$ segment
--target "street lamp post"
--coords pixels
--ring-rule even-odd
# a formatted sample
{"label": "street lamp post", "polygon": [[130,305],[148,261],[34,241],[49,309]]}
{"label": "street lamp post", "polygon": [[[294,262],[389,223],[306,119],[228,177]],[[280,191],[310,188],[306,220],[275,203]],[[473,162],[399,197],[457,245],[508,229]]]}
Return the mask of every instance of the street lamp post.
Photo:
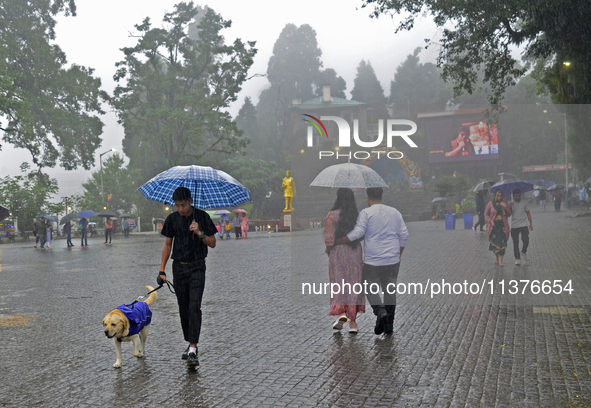
{"label": "street lamp post", "polygon": [[100,163],[101,183],[101,199],[104,204],[104,192],[102,164],[102,156],[111,152],[116,151],[116,150],[117,149],[113,148],[101,154],[100,153],[99,159]]}
{"label": "street lamp post", "polygon": [[[565,146],[564,148],[565,158],[565,206],[568,201],[566,199],[568,196],[568,152],[567,131],[567,117],[566,113],[558,113],[558,114],[563,116],[564,120],[564,138]],[[543,113],[548,113],[548,111],[544,109]]]}

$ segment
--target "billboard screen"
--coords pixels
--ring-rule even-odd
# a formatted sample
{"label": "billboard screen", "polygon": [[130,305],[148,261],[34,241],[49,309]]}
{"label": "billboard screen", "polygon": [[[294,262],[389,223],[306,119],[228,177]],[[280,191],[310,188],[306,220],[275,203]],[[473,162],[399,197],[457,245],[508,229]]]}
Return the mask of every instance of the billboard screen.
{"label": "billboard screen", "polygon": [[497,125],[488,123],[480,117],[455,117],[429,119],[426,123],[426,132],[429,156],[429,162],[437,163],[490,160],[498,159],[499,147]]}

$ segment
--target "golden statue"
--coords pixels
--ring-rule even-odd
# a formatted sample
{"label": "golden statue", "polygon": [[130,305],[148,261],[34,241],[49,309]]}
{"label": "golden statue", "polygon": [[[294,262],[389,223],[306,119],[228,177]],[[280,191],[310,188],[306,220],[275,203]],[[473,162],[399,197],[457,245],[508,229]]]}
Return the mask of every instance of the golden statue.
{"label": "golden statue", "polygon": [[284,190],[285,203],[286,203],[285,207],[284,212],[290,212],[293,210],[292,203],[292,198],[296,196],[296,188],[294,179],[290,175],[290,171],[286,171],[286,176],[283,180],[282,187]]}

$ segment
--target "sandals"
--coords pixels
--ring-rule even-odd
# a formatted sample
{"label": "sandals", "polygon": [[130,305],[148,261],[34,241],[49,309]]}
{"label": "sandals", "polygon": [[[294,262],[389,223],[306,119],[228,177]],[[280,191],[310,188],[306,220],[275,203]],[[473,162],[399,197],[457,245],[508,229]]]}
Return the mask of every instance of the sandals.
{"label": "sandals", "polygon": [[346,316],[343,315],[338,318],[333,325],[333,329],[338,330],[342,330],[343,326],[344,323],[348,320]]}

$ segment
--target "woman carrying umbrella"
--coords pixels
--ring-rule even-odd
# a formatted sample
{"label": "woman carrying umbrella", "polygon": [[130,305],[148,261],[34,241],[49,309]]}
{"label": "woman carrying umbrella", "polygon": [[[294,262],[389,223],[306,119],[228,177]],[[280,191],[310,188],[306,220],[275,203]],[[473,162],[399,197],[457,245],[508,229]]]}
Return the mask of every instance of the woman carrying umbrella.
{"label": "woman carrying umbrella", "polygon": [[503,200],[503,192],[499,190],[496,192],[493,200],[489,202],[485,211],[485,218],[488,224],[489,249],[495,253],[495,264],[498,264],[504,268],[503,259],[507,245],[510,229],[508,221],[508,217],[511,216],[511,208]]}
{"label": "woman carrying umbrella", "polygon": [[[351,286],[362,282],[362,249],[358,240],[344,245],[335,245],[336,239],[343,237],[355,227],[358,213],[353,192],[350,188],[338,188],[337,193],[337,198],[333,207],[326,217],[325,222],[325,239],[326,251],[329,256],[329,276],[330,282],[340,285],[344,283]],[[349,321],[349,330],[352,334],[357,332],[356,314],[365,312],[365,304],[363,292],[356,294],[352,291],[341,290],[339,294],[331,297],[329,316],[338,316],[333,325],[334,329],[341,330],[345,322]]]}

